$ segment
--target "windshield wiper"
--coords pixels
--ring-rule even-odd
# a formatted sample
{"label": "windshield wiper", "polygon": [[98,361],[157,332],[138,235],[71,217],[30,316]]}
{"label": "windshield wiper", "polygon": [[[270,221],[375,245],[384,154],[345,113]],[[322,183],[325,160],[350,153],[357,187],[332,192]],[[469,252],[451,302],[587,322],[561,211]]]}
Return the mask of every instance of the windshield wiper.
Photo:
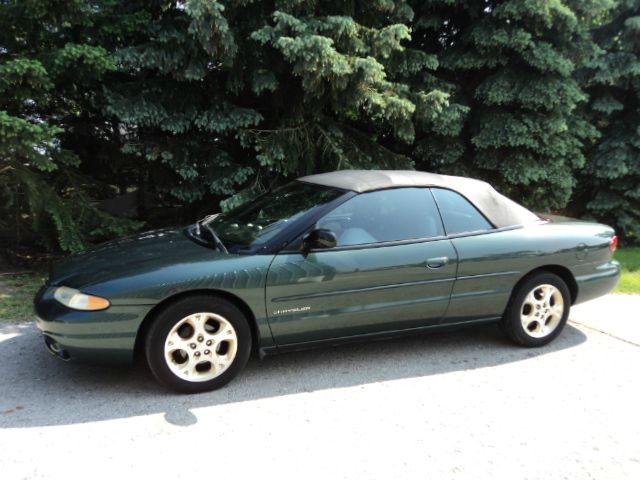
{"label": "windshield wiper", "polygon": [[219,213],[217,214],[210,215],[196,222],[196,233],[199,237],[201,233],[201,227],[205,228],[211,235],[214,241],[214,244],[222,253],[229,254],[229,253],[223,242],[220,239],[213,228],[210,223],[221,214]]}

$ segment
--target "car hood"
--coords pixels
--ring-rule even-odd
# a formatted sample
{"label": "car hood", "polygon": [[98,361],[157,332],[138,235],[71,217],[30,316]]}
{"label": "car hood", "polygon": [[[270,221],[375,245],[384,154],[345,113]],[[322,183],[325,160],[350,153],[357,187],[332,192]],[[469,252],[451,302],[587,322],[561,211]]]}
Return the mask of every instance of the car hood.
{"label": "car hood", "polygon": [[215,250],[198,244],[191,240],[179,229],[165,229],[146,232],[103,244],[67,258],[53,267],[50,279],[50,285],[63,285],[75,288],[81,288],[118,278],[126,277],[133,273],[154,272],[173,265],[213,260],[227,255]]}

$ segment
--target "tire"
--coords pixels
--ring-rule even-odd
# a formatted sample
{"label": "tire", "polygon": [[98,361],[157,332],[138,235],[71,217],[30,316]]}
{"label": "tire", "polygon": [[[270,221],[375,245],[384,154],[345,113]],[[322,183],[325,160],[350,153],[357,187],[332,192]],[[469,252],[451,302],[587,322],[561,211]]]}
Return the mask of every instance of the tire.
{"label": "tire", "polygon": [[187,393],[194,393],[208,391],[222,387],[238,375],[247,363],[251,350],[251,333],[247,320],[243,314],[233,303],[219,297],[204,295],[196,295],[183,298],[169,305],[158,313],[146,336],[145,349],[148,364],[153,374],[160,383],[176,391]]}
{"label": "tire", "polygon": [[517,286],[513,293],[500,324],[503,330],[510,339],[519,345],[527,347],[539,347],[547,344],[560,334],[568,319],[571,303],[571,295],[565,282],[558,276],[549,272],[538,272],[525,279]]}

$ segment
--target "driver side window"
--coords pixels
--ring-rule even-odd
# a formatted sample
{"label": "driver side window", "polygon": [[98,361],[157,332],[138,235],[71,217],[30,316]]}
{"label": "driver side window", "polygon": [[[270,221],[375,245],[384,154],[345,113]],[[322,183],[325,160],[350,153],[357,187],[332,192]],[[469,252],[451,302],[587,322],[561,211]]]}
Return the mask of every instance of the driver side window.
{"label": "driver side window", "polygon": [[344,246],[433,237],[445,234],[432,196],[427,188],[396,188],[360,194],[349,200],[322,218],[317,223],[316,228],[329,229],[335,233],[338,241],[337,246]]}

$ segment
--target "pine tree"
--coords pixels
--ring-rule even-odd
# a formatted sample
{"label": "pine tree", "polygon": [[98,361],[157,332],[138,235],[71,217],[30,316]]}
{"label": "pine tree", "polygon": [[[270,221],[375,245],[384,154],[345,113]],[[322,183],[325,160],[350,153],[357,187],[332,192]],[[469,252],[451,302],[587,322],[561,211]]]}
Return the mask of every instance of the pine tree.
{"label": "pine tree", "polygon": [[409,39],[409,28],[404,24],[413,14],[404,1],[348,2],[283,1],[269,2],[220,2],[209,0],[190,0],[183,3],[160,2],[154,10],[139,42],[116,53],[127,79],[108,90],[108,111],[129,134],[123,151],[140,159],[148,168],[147,184],[181,202],[190,203],[203,199],[224,198],[247,186],[225,204],[231,206],[277,179],[337,168],[411,166],[409,158],[391,151],[396,142],[408,145],[414,140],[414,120],[437,111],[446,100],[438,98],[438,93],[412,88],[388,74],[387,68],[397,73],[411,67],[411,61],[401,58],[404,50],[403,42]]}
{"label": "pine tree", "polygon": [[116,219],[94,207],[92,192],[95,188],[78,170],[81,162],[76,147],[83,135],[76,129],[85,129],[85,138],[96,144],[95,137],[106,130],[100,120],[91,130],[91,116],[96,113],[95,103],[102,76],[116,68],[113,59],[99,43],[100,35],[95,28],[97,12],[108,13],[99,8],[113,6],[115,2],[103,2],[99,5],[79,0],[54,1],[44,0],[0,2],[0,195],[5,229],[11,227],[15,236],[19,238],[21,229],[35,232],[37,242],[59,247],[67,251],[81,250],[92,236],[101,237],[119,235],[138,225],[134,222]]}
{"label": "pine tree", "polygon": [[465,1],[431,0],[412,4],[416,12],[414,46],[428,52],[438,52],[439,66],[436,77],[428,79],[451,95],[451,104],[431,128],[421,132],[416,161],[421,168],[453,172],[486,179],[508,194],[537,210],[566,206],[574,185],[574,172],[584,165],[583,147],[596,136],[595,128],[574,112],[577,106],[588,98],[573,77],[575,69],[593,57],[597,51],[581,14],[596,6],[596,2],[524,1]]}
{"label": "pine tree", "polygon": [[42,242],[73,252],[91,241],[119,235],[140,225],[108,215],[94,206],[98,200],[136,191],[142,196],[148,191],[163,206],[177,207],[189,218],[235,204],[271,186],[303,174],[345,168],[413,168],[484,178],[537,211],[564,207],[575,189],[571,209],[613,222],[630,240],[638,237],[638,124],[638,44],[640,36],[638,0],[454,0],[324,0],[225,1],[221,0],[7,0],[0,7],[0,229],[35,233]]}
{"label": "pine tree", "polygon": [[617,6],[594,32],[594,36],[604,53],[582,74],[590,96],[589,106],[595,123],[602,135],[596,147],[590,151],[585,169],[580,178],[580,192],[576,200],[577,208],[584,205],[586,212],[607,223],[615,225],[618,231],[629,242],[637,242],[640,237],[640,2],[636,0],[619,1]]}

